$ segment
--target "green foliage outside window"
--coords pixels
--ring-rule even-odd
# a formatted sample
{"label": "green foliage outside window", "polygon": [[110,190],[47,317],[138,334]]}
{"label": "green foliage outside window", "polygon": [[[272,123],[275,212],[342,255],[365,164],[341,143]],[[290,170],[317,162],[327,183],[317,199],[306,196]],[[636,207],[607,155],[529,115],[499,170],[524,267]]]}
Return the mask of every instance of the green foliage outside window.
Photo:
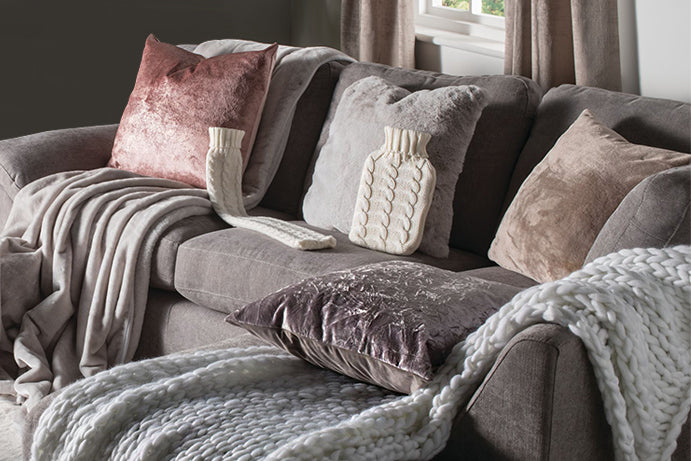
{"label": "green foliage outside window", "polygon": [[467,0],[442,0],[442,6],[467,11],[469,10],[469,1]]}
{"label": "green foliage outside window", "polygon": [[[504,15],[504,0],[482,0],[482,13],[492,15],[503,17]],[[456,9],[464,11],[470,11],[469,0],[442,0],[442,6]]]}
{"label": "green foliage outside window", "polygon": [[504,0],[482,0],[482,13],[487,14],[504,17]]}

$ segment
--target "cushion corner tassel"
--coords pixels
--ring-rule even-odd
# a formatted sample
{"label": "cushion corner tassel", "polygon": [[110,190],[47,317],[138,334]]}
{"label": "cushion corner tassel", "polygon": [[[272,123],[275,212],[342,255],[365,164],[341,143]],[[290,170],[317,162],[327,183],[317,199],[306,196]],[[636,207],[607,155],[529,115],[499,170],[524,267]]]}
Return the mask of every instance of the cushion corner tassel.
{"label": "cushion corner tassel", "polygon": [[207,189],[212,206],[219,216],[227,223],[235,227],[253,230],[276,240],[292,248],[303,250],[314,250],[332,248],[336,246],[335,238],[289,222],[274,218],[262,216],[249,216],[244,208],[242,193],[242,159],[240,147],[245,131],[221,127],[209,127],[210,144],[206,160],[206,171]]}

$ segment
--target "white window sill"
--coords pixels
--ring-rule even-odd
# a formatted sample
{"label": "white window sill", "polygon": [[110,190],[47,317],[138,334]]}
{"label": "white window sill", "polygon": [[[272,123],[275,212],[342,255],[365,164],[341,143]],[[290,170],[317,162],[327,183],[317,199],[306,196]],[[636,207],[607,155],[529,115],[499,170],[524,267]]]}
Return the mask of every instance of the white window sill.
{"label": "white window sill", "polygon": [[444,46],[498,58],[504,58],[504,42],[494,39],[487,38],[430,27],[416,24],[415,31],[417,40],[424,42],[432,43],[439,46]]}

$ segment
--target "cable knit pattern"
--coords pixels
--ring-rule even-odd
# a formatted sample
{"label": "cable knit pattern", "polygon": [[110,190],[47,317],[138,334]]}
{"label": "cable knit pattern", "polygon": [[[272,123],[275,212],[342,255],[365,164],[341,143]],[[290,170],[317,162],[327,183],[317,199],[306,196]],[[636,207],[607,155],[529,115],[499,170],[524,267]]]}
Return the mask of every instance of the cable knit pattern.
{"label": "cable knit pattern", "polygon": [[207,188],[213,208],[224,221],[233,226],[252,230],[263,234],[296,249],[305,250],[312,250],[335,247],[336,243],[335,238],[311,230],[282,220],[268,217],[248,217],[243,204],[242,187],[242,160],[239,147],[244,135],[244,131],[218,127],[209,127],[210,144],[207,156],[206,172]]}
{"label": "cable knit pattern", "polygon": [[385,142],[380,149],[369,155],[364,165],[349,237],[352,242],[358,245],[393,254],[409,255],[416,251],[422,240],[426,217],[430,208],[436,183],[436,171],[430,162],[425,148],[431,138],[430,134],[399,128],[385,127]]}
{"label": "cable knit pattern", "polygon": [[308,365],[278,350],[265,347],[181,354],[122,365],[71,385],[60,394],[40,418],[31,455],[36,460],[149,459],[327,459],[430,459],[444,447],[455,415],[489,370],[501,350],[517,333],[535,323],[547,321],[564,325],[583,340],[594,368],[613,435],[617,460],[669,460],[691,404],[690,382],[691,312],[691,246],[669,248],[624,250],[598,259],[566,278],[527,289],[517,295],[464,342],[459,343],[430,385],[404,397]]}

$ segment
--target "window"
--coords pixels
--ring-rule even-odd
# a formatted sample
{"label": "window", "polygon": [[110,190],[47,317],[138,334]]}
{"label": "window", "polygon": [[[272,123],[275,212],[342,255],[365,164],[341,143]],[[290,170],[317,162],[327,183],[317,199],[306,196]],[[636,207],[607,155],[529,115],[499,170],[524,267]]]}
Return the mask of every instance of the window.
{"label": "window", "polygon": [[416,18],[416,25],[420,28],[426,29],[428,28],[476,37],[489,40],[503,42],[504,36],[504,0],[419,0],[419,7]]}
{"label": "window", "polygon": [[456,12],[469,12],[473,15],[484,15],[504,17],[504,0],[429,0],[427,3],[428,8],[438,10],[437,13],[444,14]]}

